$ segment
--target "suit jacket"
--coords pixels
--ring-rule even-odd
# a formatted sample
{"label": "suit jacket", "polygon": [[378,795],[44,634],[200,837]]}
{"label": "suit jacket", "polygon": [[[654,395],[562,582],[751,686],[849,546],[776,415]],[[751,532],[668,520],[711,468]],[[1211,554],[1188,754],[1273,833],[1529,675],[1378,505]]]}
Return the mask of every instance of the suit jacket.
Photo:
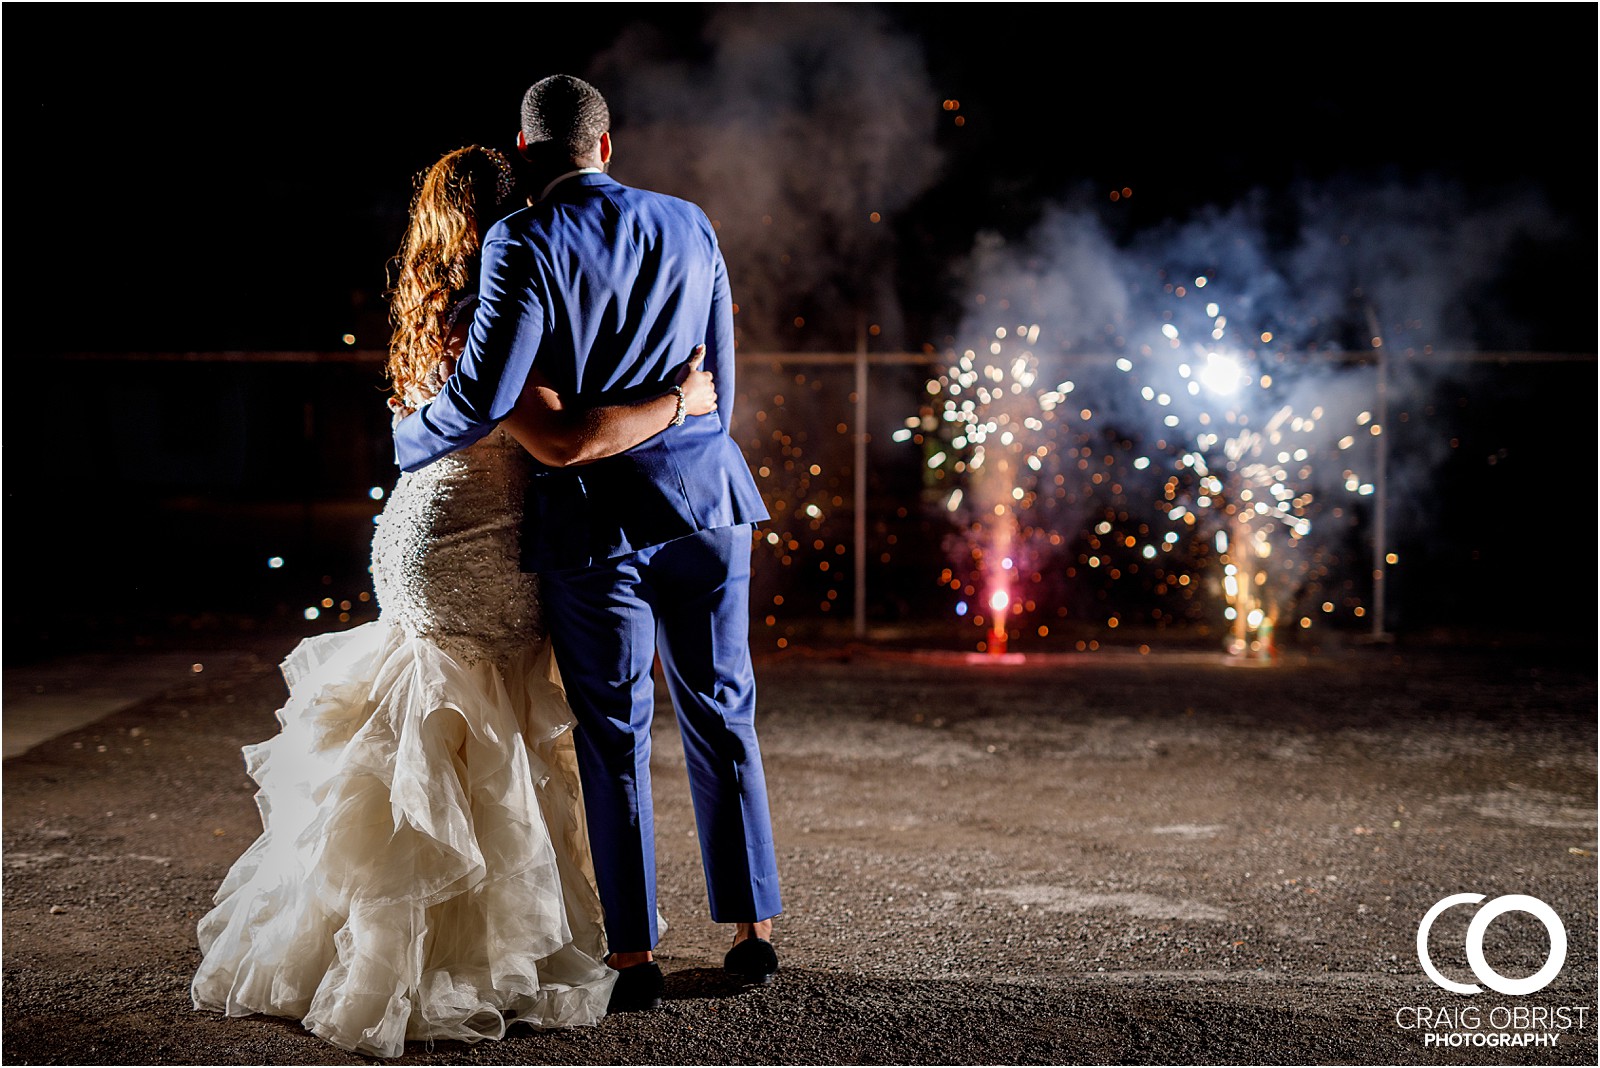
{"label": "suit jacket", "polygon": [[484,235],[477,306],[465,350],[443,391],[394,430],[400,468],[410,472],[481,438],[511,411],[535,365],[569,404],[590,405],[635,399],[664,391],[697,344],[707,344],[704,368],[716,375],[719,411],[688,420],[619,455],[561,470],[535,463],[523,533],[523,567],[537,571],[589,565],[710,528],[763,521],[769,517],[741,450],[729,434],[735,385],[732,307],[726,268],[710,223],[701,208],[681,199],[622,185],[603,173],[585,173],[564,179],[541,201],[498,222]]}

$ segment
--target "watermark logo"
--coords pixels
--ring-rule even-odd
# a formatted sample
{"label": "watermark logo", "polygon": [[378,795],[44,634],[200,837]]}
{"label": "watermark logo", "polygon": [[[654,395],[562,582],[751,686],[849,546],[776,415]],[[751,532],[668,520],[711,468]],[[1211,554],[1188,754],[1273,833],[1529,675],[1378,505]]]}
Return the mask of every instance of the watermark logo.
{"label": "watermark logo", "polygon": [[[1565,963],[1568,945],[1566,929],[1557,913],[1541,899],[1517,893],[1487,900],[1484,894],[1460,893],[1443,898],[1426,911],[1417,930],[1417,955],[1423,970],[1433,983],[1452,994],[1477,995],[1486,987],[1498,993],[1521,998],[1550,986]],[[1473,1047],[1555,1047],[1564,1035],[1586,1031],[1591,1006],[1562,1004],[1487,1004],[1480,1000],[1441,1005],[1403,1005],[1395,1012],[1395,1025],[1404,1032],[1419,1033],[1424,1046],[1448,1048]],[[1484,957],[1485,934],[1496,919],[1512,912],[1528,914],[1545,926],[1550,948],[1541,968],[1523,979],[1509,978],[1498,972]],[[1442,974],[1433,962],[1429,944],[1434,924],[1446,911],[1460,905],[1479,906],[1466,926],[1462,947],[1471,970],[1482,985],[1453,981]],[[1458,925],[1446,924],[1446,928],[1460,932]],[[1455,948],[1441,945],[1441,951]]]}
{"label": "watermark logo", "polygon": [[[1513,894],[1497,897],[1480,908],[1469,923],[1465,939],[1465,950],[1471,970],[1483,985],[1502,994],[1517,996],[1532,994],[1544,988],[1555,978],[1564,964],[1567,952],[1567,934],[1557,913],[1542,900],[1528,895]],[[1544,966],[1522,979],[1507,978],[1496,971],[1485,959],[1483,945],[1485,932],[1496,918],[1508,912],[1522,912],[1532,915],[1544,925],[1549,936],[1550,950]],[[1417,932],[1417,951],[1420,964],[1430,980],[1445,990],[1461,994],[1478,994],[1483,988],[1476,984],[1455,982],[1439,972],[1430,959],[1429,934],[1436,919],[1447,910],[1460,904],[1477,904],[1485,901],[1485,894],[1461,893],[1448,896],[1436,903],[1423,917]]]}

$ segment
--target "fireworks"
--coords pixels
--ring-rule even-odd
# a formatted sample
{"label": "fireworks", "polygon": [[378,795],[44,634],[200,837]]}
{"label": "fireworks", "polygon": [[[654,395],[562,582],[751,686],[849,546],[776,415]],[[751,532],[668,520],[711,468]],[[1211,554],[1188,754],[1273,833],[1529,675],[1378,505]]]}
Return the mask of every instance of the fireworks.
{"label": "fireworks", "polygon": [[[1228,319],[1216,301],[1205,303],[1200,342],[1188,342],[1183,329],[1171,320],[1161,326],[1162,341],[1141,347],[1139,363],[1123,356],[1115,365],[1160,426],[1154,447],[1134,460],[1134,467],[1162,476],[1158,506],[1171,529],[1157,542],[1147,542],[1140,551],[1147,560],[1177,552],[1187,542],[1198,567],[1214,561],[1212,580],[1222,596],[1232,653],[1270,657],[1282,623],[1309,629],[1315,617],[1305,604],[1319,593],[1329,570],[1329,550],[1312,541],[1313,521],[1321,513],[1327,480],[1322,467],[1339,464],[1338,486],[1362,497],[1374,491],[1344,460],[1359,439],[1353,432],[1333,442],[1329,428],[1334,416],[1322,402],[1301,411],[1296,398],[1309,392],[1337,396],[1326,379],[1314,385],[1271,345],[1271,332],[1261,332],[1249,348],[1231,343]],[[1354,421],[1369,438],[1383,430],[1363,411]],[[1195,292],[1207,285],[1204,277],[1196,279]],[[1336,506],[1330,514],[1342,518],[1345,512]]]}
{"label": "fireworks", "polygon": [[[1148,617],[1159,625],[1193,613],[1197,593],[1216,596],[1234,654],[1270,656],[1280,627],[1310,628],[1314,616],[1335,610],[1326,588],[1334,557],[1329,545],[1312,539],[1314,521],[1349,518],[1341,506],[1325,504],[1339,490],[1362,496],[1374,492],[1347,461],[1358,443],[1383,432],[1365,411],[1334,441],[1344,390],[1327,389],[1260,332],[1249,346],[1237,344],[1220,305],[1209,300],[1191,343],[1177,313],[1167,313],[1157,336],[1125,355],[1086,362],[1080,380],[1047,372],[1035,354],[1040,327],[997,328],[985,345],[950,354],[947,368],[925,383],[929,401],[894,437],[922,446],[930,499],[959,531],[940,581],[957,593],[956,615],[988,627],[985,643],[994,652],[1027,614],[1047,615],[1052,601],[1065,604],[1064,582],[1098,586],[1093,595],[1109,602],[1094,621],[1117,628],[1143,595],[1158,598]],[[1206,287],[1201,277],[1193,287],[1167,287],[1180,301]],[[1331,399],[1302,408],[1300,398],[1321,388]],[[1059,583],[1046,597],[1046,573]]]}
{"label": "fireworks", "polygon": [[1033,349],[1041,331],[1037,324],[996,328],[986,345],[954,354],[945,370],[925,383],[929,402],[895,434],[895,440],[915,443],[924,449],[928,494],[961,530],[959,567],[945,571],[940,580],[957,592],[956,614],[989,629],[981,647],[992,652],[1004,651],[1009,623],[1037,610],[1048,559],[1064,540],[1051,521],[1053,505],[1069,498],[1063,476],[1050,480],[1059,452],[1086,439],[1093,412],[1074,403],[1075,382],[1044,376]]}

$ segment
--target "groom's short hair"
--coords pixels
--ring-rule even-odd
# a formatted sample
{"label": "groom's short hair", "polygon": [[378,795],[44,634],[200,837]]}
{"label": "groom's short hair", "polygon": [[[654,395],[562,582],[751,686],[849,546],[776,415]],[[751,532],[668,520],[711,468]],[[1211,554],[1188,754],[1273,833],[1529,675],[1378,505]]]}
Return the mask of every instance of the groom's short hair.
{"label": "groom's short hair", "polygon": [[525,92],[521,107],[521,128],[528,144],[547,144],[566,153],[569,159],[576,160],[590,154],[601,134],[608,131],[610,123],[609,109],[602,95],[590,84],[570,75],[554,75],[538,81]]}

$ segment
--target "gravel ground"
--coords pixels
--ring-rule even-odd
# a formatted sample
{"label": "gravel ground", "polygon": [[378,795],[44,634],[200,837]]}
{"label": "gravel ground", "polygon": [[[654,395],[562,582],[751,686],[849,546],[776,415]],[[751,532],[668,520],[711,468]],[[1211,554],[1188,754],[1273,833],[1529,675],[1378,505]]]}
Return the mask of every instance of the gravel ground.
{"label": "gravel ground", "polygon": [[[516,1029],[501,1043],[410,1045],[401,1064],[1593,1064],[1596,1060],[1596,691],[1594,647],[1411,647],[1403,642],[1249,667],[1197,652],[1054,655],[1014,662],[856,646],[761,659],[761,727],[787,904],[775,936],[784,969],[769,988],[732,990],[718,969],[731,929],[708,922],[682,760],[670,715],[657,720],[656,783],[667,999],[662,1009],[563,1033]],[[223,1019],[191,1010],[186,985],[198,958],[193,929],[226,869],[260,829],[238,748],[272,735],[283,690],[272,645],[256,640],[231,666],[4,761],[3,1051],[8,1064],[361,1064],[278,1018]],[[1447,994],[1423,976],[1415,953],[1418,921],[1436,900],[1460,892],[1534,895],[1555,908],[1569,937],[1567,962],[1550,985],[1528,996]],[[1485,959],[1507,978],[1536,972],[1550,950],[1544,927],[1525,913],[1506,913],[1487,929]],[[1446,976],[1472,982],[1463,947],[1471,908],[1453,908],[1433,927],[1433,957]],[[1427,1037],[1498,1043],[1491,1033],[1554,1035],[1554,1045],[1426,1045]],[[1548,1009],[1541,1026],[1495,1026],[1516,1010]],[[1452,1010],[1451,1023],[1417,1026],[1418,1010]]]}

